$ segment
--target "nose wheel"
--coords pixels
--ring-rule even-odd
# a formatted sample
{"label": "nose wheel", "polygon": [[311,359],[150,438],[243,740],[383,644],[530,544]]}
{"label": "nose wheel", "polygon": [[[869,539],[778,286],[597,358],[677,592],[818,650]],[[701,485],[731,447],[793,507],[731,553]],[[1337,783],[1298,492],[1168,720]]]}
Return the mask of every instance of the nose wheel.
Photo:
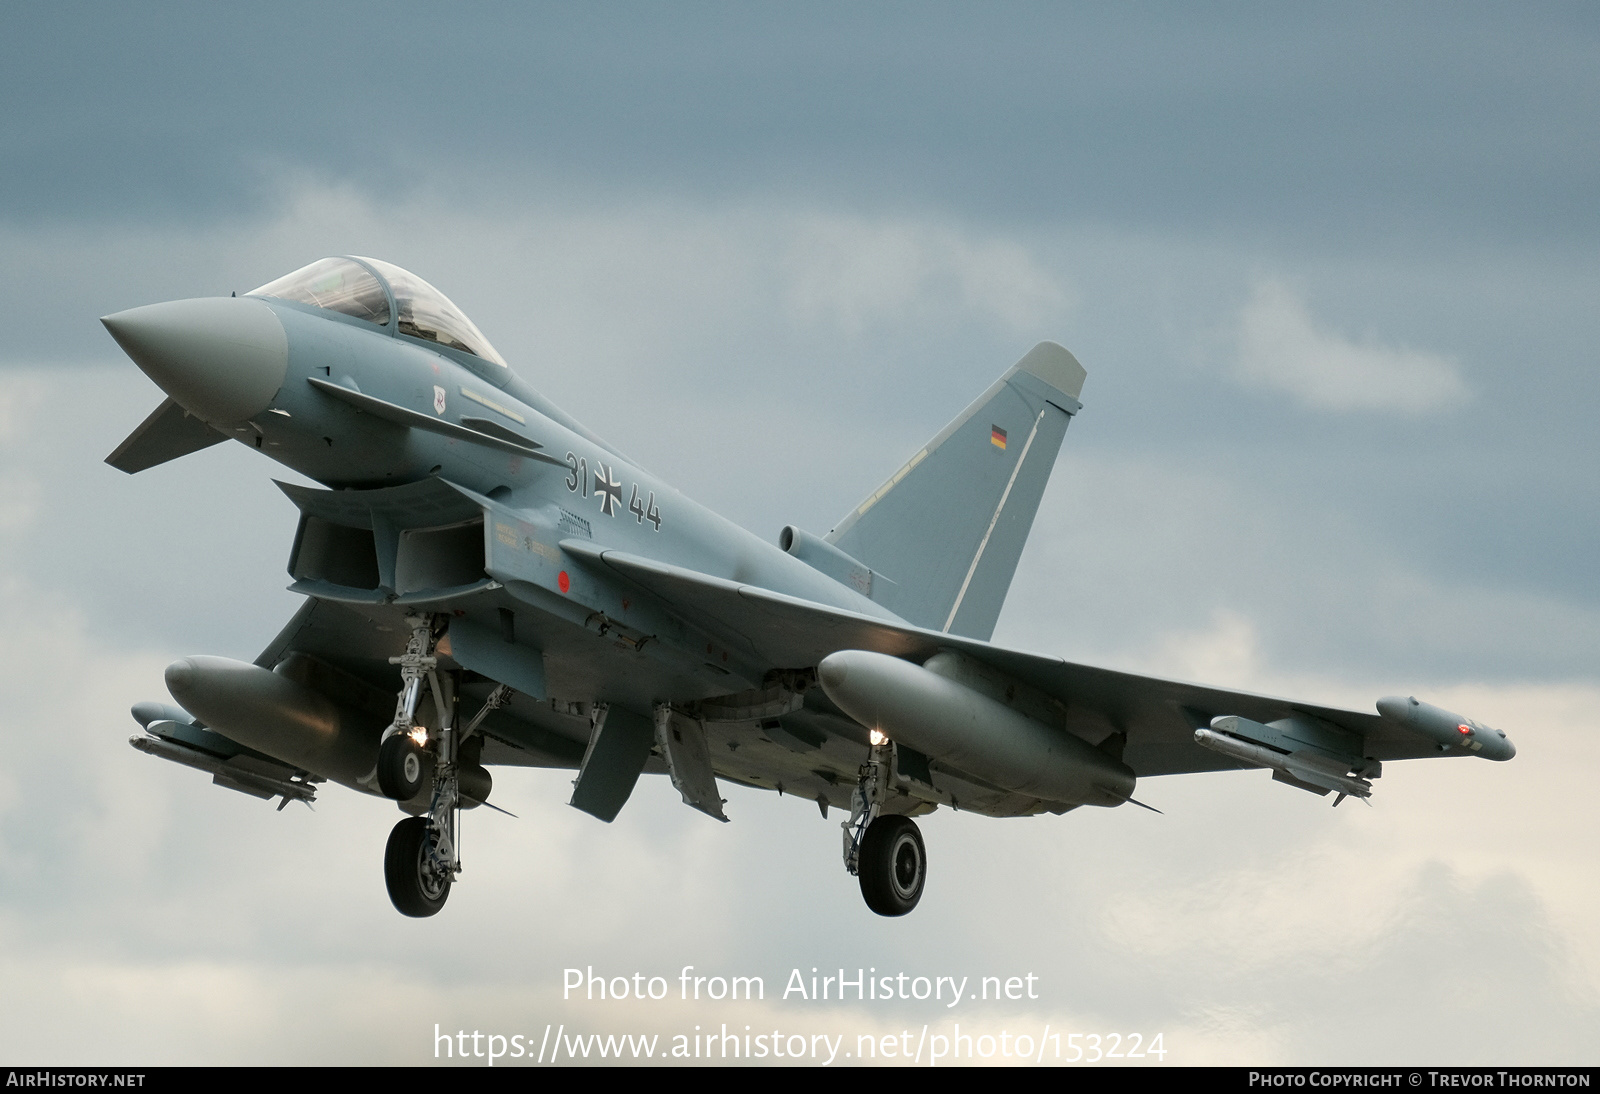
{"label": "nose wheel", "polygon": [[379,785],[385,796],[398,801],[409,801],[422,791],[425,775],[423,763],[426,754],[410,736],[397,734],[384,740],[379,750],[377,773]]}

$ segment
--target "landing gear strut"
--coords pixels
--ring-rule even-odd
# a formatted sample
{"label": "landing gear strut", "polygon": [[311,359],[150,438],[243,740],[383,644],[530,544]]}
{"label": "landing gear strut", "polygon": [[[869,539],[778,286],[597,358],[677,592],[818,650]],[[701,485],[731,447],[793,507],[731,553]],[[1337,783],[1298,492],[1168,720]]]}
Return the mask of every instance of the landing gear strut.
{"label": "landing gear strut", "polygon": [[867,763],[860,768],[858,785],[852,795],[851,818],[843,824],[845,869],[858,877],[863,896],[870,910],[882,916],[902,916],[913,910],[921,898],[926,876],[926,849],[916,823],[906,816],[879,814],[888,795],[893,746],[879,731],[872,731],[872,749]]}
{"label": "landing gear strut", "polygon": [[[394,721],[380,745],[377,769],[379,785],[388,797],[408,802],[422,791],[428,763],[432,762],[433,790],[427,813],[400,821],[391,832],[385,852],[385,881],[392,903],[404,916],[419,917],[433,916],[443,907],[454,879],[461,871],[459,844],[460,787],[458,757],[460,746],[475,733],[485,717],[508,700],[512,689],[499,685],[464,730],[457,730],[457,682],[451,674],[439,674],[433,651],[438,634],[432,618],[407,616],[412,632],[405,655],[389,659],[401,667],[402,683]],[[430,736],[415,720],[424,680],[432,691],[439,729]]]}
{"label": "landing gear strut", "polygon": [[425,774],[423,749],[428,743],[427,729],[418,723],[417,714],[425,683],[431,688],[437,724],[441,727],[441,737],[453,714],[437,671],[437,659],[432,655],[436,639],[433,619],[422,616],[407,616],[412,631],[405,654],[388,659],[401,668],[402,682],[393,722],[381,739],[377,768],[379,787],[386,796],[398,801],[408,801],[421,792]]}

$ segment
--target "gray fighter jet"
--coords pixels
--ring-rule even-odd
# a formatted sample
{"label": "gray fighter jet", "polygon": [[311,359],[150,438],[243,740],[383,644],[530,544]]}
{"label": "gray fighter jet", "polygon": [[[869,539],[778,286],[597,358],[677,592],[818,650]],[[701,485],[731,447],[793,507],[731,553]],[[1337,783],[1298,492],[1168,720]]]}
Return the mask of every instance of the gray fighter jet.
{"label": "gray fighter jet", "polygon": [[926,851],[915,818],[943,806],[1000,817],[1130,803],[1139,777],[1255,767],[1302,791],[1367,798],[1385,760],[1440,755],[1512,758],[1506,734],[1411,698],[1382,699],[1374,715],[1109,671],[991,645],[990,638],[1086,375],[1071,352],[1039,343],[823,536],[789,526],[770,544],[690,501],[564,413],[515,375],[473,323],[431,284],[387,262],[345,256],[321,260],[237,298],[190,299],[136,308],[101,320],[120,346],[169,396],[107,459],[130,474],[232,438],[328,487],[280,486],[301,512],[287,568],[306,603],[253,663],[191,655],[166,669],[171,704],[137,703],[136,749],[212,773],[216,784],[266,799],[311,801],[325,780],[396,801],[405,814],[388,839],[384,869],[392,903],[410,917],[437,913],[457,876],[459,811],[489,802],[494,764],[575,769],[571,805],[606,822],[617,816],[642,773],[666,773],[689,806],[725,821],[718,778],[845,810],[843,858],[873,912],[902,916],[919,902],[926,874]]}

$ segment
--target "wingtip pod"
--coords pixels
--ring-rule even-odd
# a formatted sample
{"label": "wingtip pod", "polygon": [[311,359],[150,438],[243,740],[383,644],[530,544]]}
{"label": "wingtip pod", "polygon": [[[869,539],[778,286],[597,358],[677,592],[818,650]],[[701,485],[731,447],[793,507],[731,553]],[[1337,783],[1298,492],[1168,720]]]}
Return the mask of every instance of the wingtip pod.
{"label": "wingtip pod", "polygon": [[1434,741],[1444,750],[1455,750],[1497,761],[1507,761],[1516,755],[1515,747],[1504,732],[1411,697],[1389,696],[1378,701],[1377,710],[1383,716]]}

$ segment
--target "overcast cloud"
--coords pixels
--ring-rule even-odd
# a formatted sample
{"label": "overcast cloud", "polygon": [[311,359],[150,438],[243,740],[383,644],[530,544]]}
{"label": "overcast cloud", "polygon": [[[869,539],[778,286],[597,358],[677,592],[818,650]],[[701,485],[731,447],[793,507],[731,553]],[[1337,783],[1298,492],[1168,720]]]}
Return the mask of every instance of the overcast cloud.
{"label": "overcast cloud", "polygon": [[1370,340],[1359,343],[1319,327],[1303,301],[1279,282],[1268,280],[1258,284],[1240,316],[1237,374],[1240,380],[1288,393],[1309,407],[1336,411],[1371,410],[1414,416],[1464,403],[1469,396],[1457,360],[1438,354],[1387,346]]}

